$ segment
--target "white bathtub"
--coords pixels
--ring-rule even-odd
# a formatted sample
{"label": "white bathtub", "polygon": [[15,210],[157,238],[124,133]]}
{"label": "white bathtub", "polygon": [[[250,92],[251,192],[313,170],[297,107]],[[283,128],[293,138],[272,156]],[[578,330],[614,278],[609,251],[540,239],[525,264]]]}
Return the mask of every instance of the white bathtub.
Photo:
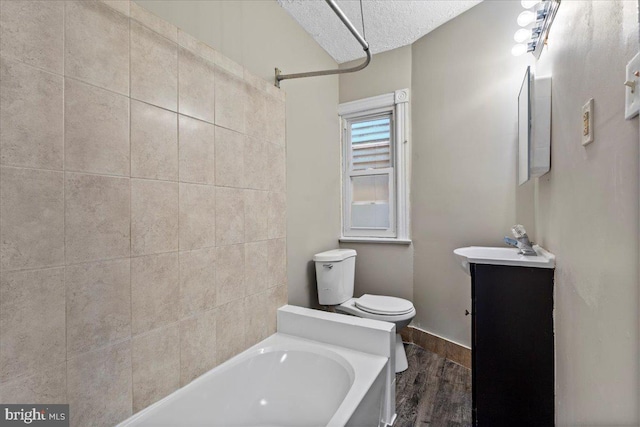
{"label": "white bathtub", "polygon": [[144,426],[226,426],[379,426],[382,414],[387,358],[279,333],[277,333],[208,372],[191,383],[121,423],[121,427]]}

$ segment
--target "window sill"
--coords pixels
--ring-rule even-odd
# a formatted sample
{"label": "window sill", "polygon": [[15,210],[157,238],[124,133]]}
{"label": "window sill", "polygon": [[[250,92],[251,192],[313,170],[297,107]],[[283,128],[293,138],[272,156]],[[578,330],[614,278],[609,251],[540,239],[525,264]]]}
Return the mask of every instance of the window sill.
{"label": "window sill", "polygon": [[371,243],[380,244],[378,243],[386,244],[409,245],[413,242],[409,239],[387,238],[363,237],[341,237],[339,240],[340,243]]}

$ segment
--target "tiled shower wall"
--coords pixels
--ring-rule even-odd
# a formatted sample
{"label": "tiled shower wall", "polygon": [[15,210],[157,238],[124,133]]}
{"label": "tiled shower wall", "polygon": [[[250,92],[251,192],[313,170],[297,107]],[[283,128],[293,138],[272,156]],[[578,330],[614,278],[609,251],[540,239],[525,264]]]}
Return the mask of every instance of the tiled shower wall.
{"label": "tiled shower wall", "polygon": [[154,402],[275,331],[275,309],[286,302],[285,107],[283,93],[185,33],[127,1],[1,1],[0,14],[0,403],[69,403],[73,426],[112,425]]}

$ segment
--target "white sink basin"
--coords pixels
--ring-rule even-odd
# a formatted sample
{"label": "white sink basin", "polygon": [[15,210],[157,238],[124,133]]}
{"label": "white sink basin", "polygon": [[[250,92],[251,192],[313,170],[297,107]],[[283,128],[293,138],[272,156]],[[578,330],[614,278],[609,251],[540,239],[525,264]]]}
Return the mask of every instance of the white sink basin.
{"label": "white sink basin", "polygon": [[519,254],[518,248],[494,247],[480,247],[474,246],[455,249],[454,253],[465,273],[470,274],[470,263],[529,267],[546,268],[553,269],[555,266],[555,256],[537,245],[532,246],[538,255],[534,256],[526,256]]}

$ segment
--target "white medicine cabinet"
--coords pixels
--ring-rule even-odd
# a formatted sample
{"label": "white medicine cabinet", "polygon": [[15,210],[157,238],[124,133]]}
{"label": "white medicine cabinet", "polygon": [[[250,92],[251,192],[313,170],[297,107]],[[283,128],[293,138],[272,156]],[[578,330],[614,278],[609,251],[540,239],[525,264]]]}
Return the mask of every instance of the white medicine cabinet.
{"label": "white medicine cabinet", "polygon": [[550,170],[551,154],[550,148],[551,136],[551,77],[535,77],[532,68],[528,67],[521,87],[518,99],[518,159],[517,166],[518,184],[522,185],[532,178],[540,177]]}

